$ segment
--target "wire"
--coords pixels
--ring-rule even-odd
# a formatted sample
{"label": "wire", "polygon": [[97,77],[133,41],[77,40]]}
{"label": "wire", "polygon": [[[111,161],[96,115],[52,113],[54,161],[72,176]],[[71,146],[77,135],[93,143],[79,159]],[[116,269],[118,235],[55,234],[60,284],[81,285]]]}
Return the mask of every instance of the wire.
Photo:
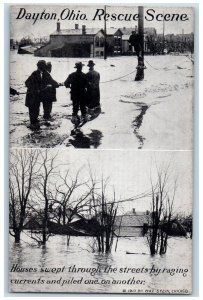
{"label": "wire", "polygon": [[134,70],[131,72],[127,74],[117,78],[106,81],[102,82],[100,82],[101,84],[114,81],[118,80],[127,76],[135,72],[136,70],[137,69]]}
{"label": "wire", "polygon": [[[147,58],[143,59],[146,61],[148,65],[152,67],[152,68],[156,70],[161,70],[158,68],[156,68],[151,65],[146,59]],[[161,69],[162,69],[162,68],[161,67]]]}

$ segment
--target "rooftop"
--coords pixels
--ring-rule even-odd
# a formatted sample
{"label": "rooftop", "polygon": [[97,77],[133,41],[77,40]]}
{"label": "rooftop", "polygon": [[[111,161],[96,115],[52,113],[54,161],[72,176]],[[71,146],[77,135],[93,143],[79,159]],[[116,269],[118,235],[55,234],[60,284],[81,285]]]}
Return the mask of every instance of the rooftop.
{"label": "rooftop", "polygon": [[[59,31],[55,31],[50,35],[80,35],[84,34],[81,32],[83,31],[82,28],[77,28],[79,29],[62,29]],[[85,35],[94,35],[98,33],[98,32],[102,30],[103,29],[95,28],[85,28]]]}

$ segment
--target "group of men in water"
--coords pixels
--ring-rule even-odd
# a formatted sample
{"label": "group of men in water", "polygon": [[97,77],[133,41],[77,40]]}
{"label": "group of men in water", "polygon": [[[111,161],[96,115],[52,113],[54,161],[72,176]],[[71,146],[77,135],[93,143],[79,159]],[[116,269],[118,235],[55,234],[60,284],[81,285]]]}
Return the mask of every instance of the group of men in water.
{"label": "group of men in water", "polygon": [[[56,88],[64,85],[65,87],[70,89],[72,104],[72,123],[77,124],[88,121],[94,113],[100,114],[101,110],[100,103],[100,91],[99,87],[100,79],[100,75],[94,68],[95,63],[90,59],[88,63],[89,70],[86,74],[82,72],[83,64],[80,62],[76,62],[74,67],[76,71],[70,74],[67,78],[64,83],[59,83],[52,78],[51,74],[52,66],[50,62],[46,63],[45,59],[37,62],[37,69],[28,78],[25,82],[27,89],[25,104],[28,107],[30,120],[30,128],[37,131],[40,127],[39,121],[40,103],[42,103],[44,113],[43,118],[47,121],[52,120],[51,111],[52,113],[52,103],[56,101]],[[78,115],[80,109],[81,115]]]}

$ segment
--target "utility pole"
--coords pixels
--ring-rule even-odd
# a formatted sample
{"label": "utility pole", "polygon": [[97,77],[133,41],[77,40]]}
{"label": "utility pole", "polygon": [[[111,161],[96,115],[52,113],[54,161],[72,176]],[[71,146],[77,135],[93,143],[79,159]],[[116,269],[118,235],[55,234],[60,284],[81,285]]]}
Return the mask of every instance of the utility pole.
{"label": "utility pole", "polygon": [[135,79],[135,81],[140,81],[144,79],[144,67],[145,69],[144,62],[144,21],[143,10],[143,6],[139,6],[138,9],[139,18],[138,21],[138,33],[139,37],[140,49],[138,56],[138,60],[137,71]]}
{"label": "utility pole", "polygon": [[[164,54],[165,44],[165,21],[163,17],[163,41],[162,54]],[[163,11],[163,15],[164,17],[164,13]]]}
{"label": "utility pole", "polygon": [[[107,36],[106,27],[106,17],[104,19],[104,60],[108,59],[107,58],[106,43],[106,34]],[[106,4],[104,7],[105,15],[106,16]]]}

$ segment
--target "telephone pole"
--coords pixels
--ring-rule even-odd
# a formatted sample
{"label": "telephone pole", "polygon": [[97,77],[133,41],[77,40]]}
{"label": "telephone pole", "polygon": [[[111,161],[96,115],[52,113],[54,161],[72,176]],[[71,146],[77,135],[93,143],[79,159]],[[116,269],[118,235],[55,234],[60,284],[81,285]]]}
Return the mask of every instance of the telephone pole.
{"label": "telephone pole", "polygon": [[143,6],[139,6],[138,9],[139,18],[138,21],[138,30],[140,49],[138,56],[138,60],[137,71],[135,79],[135,81],[140,81],[144,79],[144,67],[145,69],[144,62],[144,21],[143,10]]}
{"label": "telephone pole", "polygon": [[[106,16],[104,19],[104,60],[108,59],[107,58],[106,43],[106,37],[107,33],[106,28]],[[104,7],[105,13],[105,17],[106,15],[106,4]]]}

